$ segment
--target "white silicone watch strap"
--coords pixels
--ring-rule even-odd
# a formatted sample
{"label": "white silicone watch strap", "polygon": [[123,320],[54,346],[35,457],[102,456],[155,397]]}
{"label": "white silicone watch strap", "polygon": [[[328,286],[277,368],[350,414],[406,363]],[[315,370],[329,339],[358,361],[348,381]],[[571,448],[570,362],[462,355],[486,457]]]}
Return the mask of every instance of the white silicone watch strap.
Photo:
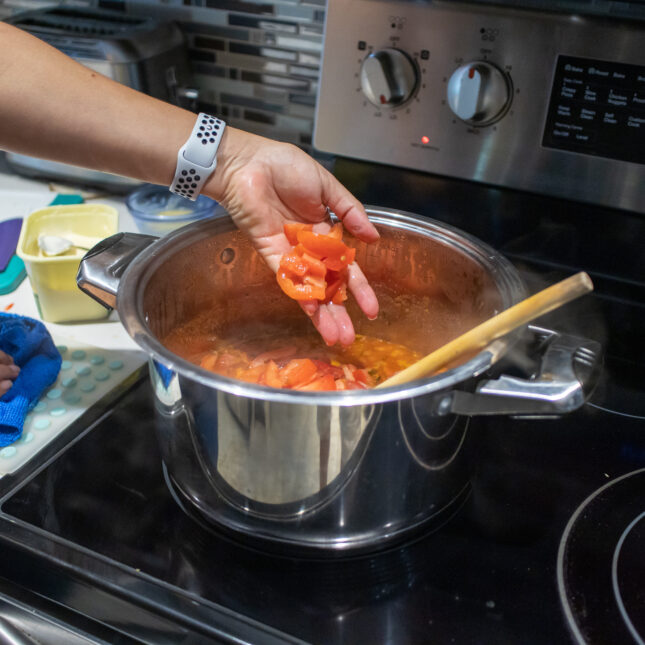
{"label": "white silicone watch strap", "polygon": [[216,165],[216,154],[226,126],[225,122],[217,118],[201,112],[197,118],[190,137],[178,152],[176,172],[169,189],[173,192],[189,199],[195,202],[205,183],[215,169]]}

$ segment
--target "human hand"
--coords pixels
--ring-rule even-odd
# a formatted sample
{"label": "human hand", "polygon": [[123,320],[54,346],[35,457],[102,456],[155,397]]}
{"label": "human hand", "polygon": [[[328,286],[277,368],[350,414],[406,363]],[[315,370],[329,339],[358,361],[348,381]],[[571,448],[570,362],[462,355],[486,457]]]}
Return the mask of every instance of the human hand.
{"label": "human hand", "polygon": [[[281,256],[292,248],[284,233],[284,222],[289,221],[313,223],[315,232],[326,233],[330,228],[328,208],[342,221],[345,228],[358,239],[370,243],[379,239],[379,233],[369,221],[362,205],[325,169],[304,152],[295,146],[270,140],[227,127],[220,149],[217,171],[206,190],[226,208],[238,227],[249,234],[256,248],[273,271],[277,272]],[[345,306],[330,303],[320,304],[315,300],[300,303],[327,344],[350,345],[355,336],[354,328]],[[367,317],[374,320],[378,313],[378,302],[375,294],[358,265],[354,262],[349,268],[348,288]]]}
{"label": "human hand", "polygon": [[0,350],[0,398],[10,389],[13,384],[13,382],[20,372],[20,368],[14,364],[13,358]]}

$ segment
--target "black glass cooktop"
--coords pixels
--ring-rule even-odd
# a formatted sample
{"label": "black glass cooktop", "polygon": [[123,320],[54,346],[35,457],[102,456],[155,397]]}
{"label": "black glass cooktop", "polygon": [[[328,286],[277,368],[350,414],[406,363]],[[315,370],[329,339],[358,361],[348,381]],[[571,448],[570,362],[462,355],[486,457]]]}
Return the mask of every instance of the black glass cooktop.
{"label": "black glass cooktop", "polygon": [[[600,340],[607,351],[602,379],[587,405],[564,418],[539,420],[502,417],[473,417],[465,444],[472,469],[469,494],[454,516],[438,529],[387,551],[353,558],[304,559],[266,553],[243,544],[196,519],[178,503],[167,483],[155,436],[150,384],[145,374],[118,401],[73,428],[21,477],[1,481],[0,543],[0,577],[114,630],[112,642],[183,643],[270,643],[515,644],[585,643],[599,645],[643,642],[644,553],[640,546],[645,523],[645,389],[642,376],[644,310],[642,280],[636,277],[637,235],[619,254],[616,238],[626,234],[617,212],[603,239],[621,257],[605,258],[601,252],[600,210],[582,208],[568,213],[561,201],[521,198],[527,220],[521,230],[504,216],[495,217],[491,199],[510,207],[512,195],[469,186],[486,206],[489,242],[503,249],[521,270],[529,286],[537,288],[582,268],[590,269],[597,291],[543,322],[551,327]],[[595,242],[570,239],[571,251],[559,250],[560,236],[546,237],[555,208],[562,209],[560,226],[571,236],[578,218],[586,218]],[[450,222],[477,235],[466,223],[463,211]],[[440,192],[431,216],[446,215]],[[625,214],[624,226],[638,232],[634,218]],[[547,221],[537,217],[544,207]]]}
{"label": "black glass cooktop", "polygon": [[[254,551],[187,516],[168,488],[156,442],[149,381],[144,378],[78,440],[3,503],[3,532],[17,552],[28,547],[47,557],[47,567],[60,568],[70,577],[55,593],[65,602],[78,603],[82,593],[98,607],[107,583],[119,599],[148,606],[153,603],[158,614],[213,638],[230,611],[243,625],[246,619],[272,629],[256,633],[247,642],[281,642],[288,638],[313,643],[562,643],[571,640],[561,594],[585,594],[569,576],[569,568],[584,567],[575,574],[585,583],[585,559],[596,559],[595,546],[608,550],[597,535],[616,506],[600,509],[576,540],[585,542],[592,553],[570,551],[565,592],[558,588],[557,555],[569,519],[589,493],[645,464],[643,392],[621,389],[619,397],[607,384],[623,364],[610,359],[604,380],[586,407],[564,419],[524,420],[495,417],[472,419],[467,448],[474,468],[470,495],[456,515],[438,530],[390,551],[354,559],[322,560],[295,559]],[[627,603],[641,600],[643,555],[629,541],[623,549],[636,557],[633,581],[623,578],[624,594],[637,593]],[[2,563],[3,574],[28,584],[30,560],[23,553]],[[623,518],[628,525],[645,507],[643,476],[626,490],[635,508]],[[119,622],[119,610],[105,602],[106,618]],[[153,643],[159,626],[152,623],[151,632],[139,627]],[[606,593],[613,594],[609,578]]]}

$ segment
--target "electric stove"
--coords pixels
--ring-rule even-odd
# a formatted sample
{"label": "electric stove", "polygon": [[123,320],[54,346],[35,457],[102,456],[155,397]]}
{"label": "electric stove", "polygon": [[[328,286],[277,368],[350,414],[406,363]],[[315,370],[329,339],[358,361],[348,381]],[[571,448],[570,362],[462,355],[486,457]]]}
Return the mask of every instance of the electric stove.
{"label": "electric stove", "polygon": [[331,154],[333,172],[363,203],[403,210],[453,225],[491,245],[514,263],[532,293],[582,269],[590,274],[596,290],[537,321],[541,326],[599,341],[605,353],[601,379],[585,404],[575,412],[552,418],[472,416],[464,446],[472,472],[467,493],[443,524],[386,550],[354,556],[309,558],[267,552],[222,533],[186,508],[167,480],[156,440],[151,387],[146,370],[109,405],[95,406],[20,471],[0,481],[0,591],[50,624],[62,625],[96,643],[250,643],[533,644],[577,643],[595,645],[644,643],[645,393],[643,365],[645,354],[645,175],[640,104],[645,78],[641,23],[594,19],[576,14],[537,14],[513,8],[376,0],[329,0],[315,146]]}
{"label": "electric stove", "polygon": [[[605,351],[603,372],[598,386],[582,409],[558,418],[472,417],[466,445],[473,473],[467,498],[442,527],[389,550],[355,557],[303,558],[264,552],[219,531],[184,507],[166,479],[155,436],[151,387],[146,372],[106,408],[94,408],[20,472],[2,481],[0,537],[4,554],[0,566],[2,578],[45,614],[81,627],[101,642],[190,643],[226,642],[239,643],[567,643],[614,644],[642,642],[643,552],[640,548],[645,508],[645,391],[642,374],[644,308],[642,275],[645,220],[627,212],[389,168],[339,160],[335,173],[368,201],[383,203],[405,173],[407,208],[460,226],[477,216],[476,234],[499,249],[517,265],[531,291],[581,268],[590,272],[596,291],[538,321],[542,324],[601,341]],[[434,198],[423,210],[421,202],[429,189]]]}

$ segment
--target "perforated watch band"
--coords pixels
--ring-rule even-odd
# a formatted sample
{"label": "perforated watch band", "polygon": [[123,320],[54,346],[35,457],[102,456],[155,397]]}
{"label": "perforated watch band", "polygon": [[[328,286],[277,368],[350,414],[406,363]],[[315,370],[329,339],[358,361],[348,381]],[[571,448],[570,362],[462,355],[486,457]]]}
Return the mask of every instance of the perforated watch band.
{"label": "perforated watch band", "polygon": [[205,183],[216,168],[216,154],[226,126],[225,122],[217,118],[201,112],[198,116],[190,136],[178,152],[175,176],[169,188],[170,191],[194,201],[197,199]]}

